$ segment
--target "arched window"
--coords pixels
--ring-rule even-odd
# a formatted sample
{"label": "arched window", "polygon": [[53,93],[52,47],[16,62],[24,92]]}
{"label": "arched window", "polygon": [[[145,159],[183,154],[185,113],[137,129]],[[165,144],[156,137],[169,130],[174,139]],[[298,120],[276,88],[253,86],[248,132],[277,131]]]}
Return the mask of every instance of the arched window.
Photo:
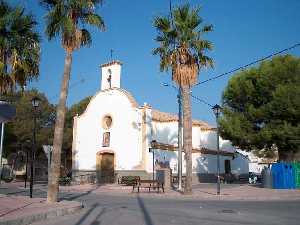
{"label": "arched window", "polygon": [[111,116],[109,115],[107,115],[103,117],[102,124],[103,129],[107,130],[111,128],[113,121]]}

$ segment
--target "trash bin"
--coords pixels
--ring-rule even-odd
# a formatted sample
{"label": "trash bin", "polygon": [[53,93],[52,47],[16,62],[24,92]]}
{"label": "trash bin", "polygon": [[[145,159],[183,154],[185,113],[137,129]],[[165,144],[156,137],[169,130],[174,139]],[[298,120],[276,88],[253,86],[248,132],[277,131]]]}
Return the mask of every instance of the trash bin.
{"label": "trash bin", "polygon": [[285,163],[284,163],[280,162],[282,163],[277,163],[272,165],[271,173],[272,173],[273,184],[273,188],[276,189],[294,189],[295,187],[295,180],[294,169],[292,165],[293,164]]}
{"label": "trash bin", "polygon": [[273,187],[272,182],[272,176],[271,169],[266,167],[262,170],[262,187],[265,188],[271,188]]}
{"label": "trash bin", "polygon": [[294,162],[292,165],[294,170],[295,186],[295,188],[298,188],[299,190],[300,186],[300,162]]}
{"label": "trash bin", "polygon": [[296,188],[295,183],[295,173],[294,169],[293,164],[289,163],[290,164],[286,164],[285,167],[285,171],[287,175],[286,174],[287,182],[287,188],[290,189],[294,189]]}

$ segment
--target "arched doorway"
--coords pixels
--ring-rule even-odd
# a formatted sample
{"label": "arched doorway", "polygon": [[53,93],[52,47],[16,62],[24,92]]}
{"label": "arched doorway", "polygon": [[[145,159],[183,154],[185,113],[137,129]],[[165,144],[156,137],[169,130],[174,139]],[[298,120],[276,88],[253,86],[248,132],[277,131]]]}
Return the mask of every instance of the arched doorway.
{"label": "arched doorway", "polygon": [[100,183],[113,183],[114,181],[114,172],[115,158],[115,154],[111,151],[104,151],[102,152],[98,152],[96,155],[96,162],[97,178],[97,182]]}

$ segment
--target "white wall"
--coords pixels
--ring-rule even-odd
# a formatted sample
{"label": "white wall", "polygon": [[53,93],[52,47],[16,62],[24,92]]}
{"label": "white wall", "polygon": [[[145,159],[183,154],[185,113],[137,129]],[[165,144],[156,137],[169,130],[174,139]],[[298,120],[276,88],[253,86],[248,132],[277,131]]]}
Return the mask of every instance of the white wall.
{"label": "white wall", "polygon": [[[152,138],[158,142],[164,143],[166,144],[177,145],[178,139],[178,123],[176,122],[154,122],[156,121],[152,122]],[[196,148],[205,147],[209,149],[216,150],[217,148],[217,144],[216,139],[217,139],[215,131],[204,131],[199,128],[201,127],[194,126],[192,132],[192,136],[193,148]],[[235,149],[228,140],[223,140],[220,136],[219,140],[220,144],[220,149],[224,151],[233,152],[235,151]]]}
{"label": "white wall", "polygon": [[[178,145],[178,123],[176,122],[154,122],[156,121],[152,122],[152,139],[157,141],[158,142],[173,145]],[[199,127],[193,127],[192,134],[193,148],[199,148],[201,144],[201,132]]]}
{"label": "white wall", "polygon": [[[178,127],[177,122],[173,122],[163,123],[151,121],[151,109],[146,108],[146,144],[142,150],[143,137],[142,133],[142,121],[143,109],[135,108],[124,93],[117,89],[102,91],[93,97],[85,112],[80,116],[75,118],[76,124],[74,133],[73,148],[75,155],[75,169],[82,170],[96,170],[96,153],[105,150],[109,150],[115,152],[116,162],[115,170],[134,170],[141,165],[143,152],[146,152],[146,170],[152,173],[152,153],[148,152],[151,140],[155,140],[159,142],[173,145],[177,145],[177,133]],[[216,155],[193,153],[193,173],[217,173],[217,162]],[[199,127],[193,127],[193,148],[205,147],[211,149],[216,150],[216,133],[213,131],[201,131]],[[241,173],[247,173],[249,169],[248,164],[245,159],[239,156],[232,160],[232,157],[222,156],[220,158],[221,173],[224,173],[224,159],[230,159],[232,172]],[[162,161],[168,161],[173,172],[177,172],[177,152],[155,150],[155,159]],[[102,147],[102,143],[103,133],[107,131],[102,128],[102,121],[105,115],[109,115],[113,118],[112,127],[108,130],[111,139],[109,147]],[[229,141],[220,139],[220,144],[221,150],[233,152],[234,150]],[[185,160],[183,160],[183,171],[185,174]]]}
{"label": "white wall", "polygon": [[249,172],[249,159],[244,156],[240,154],[234,154],[234,160],[232,160],[231,165],[231,170],[233,174],[248,174]]}
{"label": "white wall", "polygon": [[[140,121],[139,114],[135,108],[131,104],[126,95],[116,89],[108,91],[100,92],[92,99],[85,112],[81,116],[77,118],[77,129],[75,133],[75,146],[74,150],[75,154],[75,161],[76,169],[83,170],[95,170],[96,166],[96,153],[105,150],[111,150],[115,152],[116,161],[117,163],[115,169],[131,170],[141,162],[141,151],[140,128],[136,121]],[[110,147],[102,147],[102,138],[105,131],[102,127],[102,120],[105,115],[110,115],[113,121],[112,126],[108,131],[110,132]]]}
{"label": "white wall", "polygon": [[[177,146],[178,141],[177,136],[178,126],[178,122],[152,122],[152,138],[158,142]],[[197,153],[193,153],[193,173],[217,173],[217,156],[215,155]],[[205,147],[209,149],[216,150],[217,148],[216,135],[216,131],[203,131],[198,127],[193,127],[192,142],[193,140],[193,148]],[[233,161],[233,157],[225,156],[220,156],[220,172],[223,173],[225,172],[225,159],[231,160],[231,172],[239,174],[244,173],[248,173],[249,170],[248,161],[238,155]],[[157,159],[162,162],[166,161],[169,162],[171,168],[173,173],[177,173],[177,152],[155,150],[155,160]],[[230,152],[234,153],[235,149],[231,144],[230,141],[224,140],[220,137],[220,149],[224,151]],[[148,166],[149,170],[152,171],[152,154],[148,154],[150,164]],[[183,156],[183,173],[185,173],[185,166],[184,153]]]}
{"label": "white wall", "polygon": [[[193,168],[193,173],[217,173],[217,156],[215,155],[197,153],[193,153],[192,157],[193,161],[192,160]],[[234,174],[247,174],[249,171],[248,160],[242,157],[238,156],[234,158],[230,156],[220,156],[220,173],[225,173],[225,160],[231,160],[231,172]],[[154,161],[158,160],[160,162],[168,162],[173,173],[177,173],[178,166],[177,159],[177,152],[158,150],[154,150],[155,156]],[[183,155],[183,174],[186,170],[186,163],[184,159],[184,152]],[[152,153],[149,154],[149,161],[153,162],[152,156],[153,158]],[[152,172],[152,165],[150,170]]]}
{"label": "white wall", "polygon": [[[217,148],[217,135],[216,131],[202,131],[200,135],[200,141],[202,145],[202,147],[205,147],[209,149],[216,150]],[[229,152],[234,152],[235,150],[236,149],[232,146],[230,141],[226,140],[223,140],[220,136],[219,138],[220,150],[221,150]]]}

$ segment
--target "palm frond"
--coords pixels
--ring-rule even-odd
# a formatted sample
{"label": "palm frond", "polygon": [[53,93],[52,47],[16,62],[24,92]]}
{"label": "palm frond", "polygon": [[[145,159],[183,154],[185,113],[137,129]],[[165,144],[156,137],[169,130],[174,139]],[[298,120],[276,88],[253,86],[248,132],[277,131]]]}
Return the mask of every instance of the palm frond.
{"label": "palm frond", "polygon": [[92,13],[84,15],[83,19],[87,24],[96,26],[98,28],[103,31],[105,30],[105,26],[104,21],[101,16],[100,16],[97,14]]}
{"label": "palm frond", "polygon": [[155,48],[152,53],[155,55],[159,55],[160,59],[160,70],[165,71],[171,68],[172,70],[172,79],[180,85],[186,85],[190,86],[196,83],[198,75],[199,69],[206,66],[211,67],[213,66],[213,60],[204,54],[213,48],[212,42],[203,39],[202,34],[212,31],[212,25],[206,25],[201,28],[202,19],[199,15],[200,7],[195,8],[191,8],[189,4],[184,4],[184,5],[177,7],[172,10],[172,17],[167,16],[157,17],[154,20],[153,25],[156,29],[158,33],[155,39],[158,43],[159,47]]}
{"label": "palm frond", "polygon": [[201,33],[205,33],[213,31],[213,25],[206,25],[204,26],[203,26],[202,30],[201,28]]}
{"label": "palm frond", "polygon": [[81,30],[82,35],[81,40],[81,46],[90,46],[92,42],[92,38],[91,35],[88,30],[84,29]]}
{"label": "palm frond", "polygon": [[1,64],[0,72],[1,76],[0,81],[0,93],[11,91],[15,89],[19,86],[29,81],[34,77],[38,77],[39,73],[40,51],[39,45],[40,39],[39,34],[35,31],[37,23],[32,14],[26,14],[24,8],[20,7],[12,7],[0,0],[0,12],[4,13],[0,15],[0,30],[1,34],[0,41],[0,58]]}
{"label": "palm frond", "polygon": [[39,0],[39,4],[49,10],[50,9],[56,5],[57,5],[60,0]]}
{"label": "palm frond", "polygon": [[198,55],[199,65],[201,67],[207,67],[214,68],[214,63],[212,59],[212,58],[209,57],[204,55]]}
{"label": "palm frond", "polygon": [[48,11],[46,18],[46,35],[48,38],[50,40],[59,35],[61,36],[62,40],[63,47],[69,51],[77,50],[81,46],[89,46],[91,42],[91,36],[86,29],[84,25],[86,24],[97,27],[101,30],[105,30],[105,25],[103,20],[101,16],[96,13],[96,6],[102,3],[102,0],[42,0],[41,3]]}
{"label": "palm frond", "polygon": [[156,29],[160,32],[170,32],[172,28],[171,27],[171,22],[169,18],[167,17],[156,17],[154,20],[153,24]]}

